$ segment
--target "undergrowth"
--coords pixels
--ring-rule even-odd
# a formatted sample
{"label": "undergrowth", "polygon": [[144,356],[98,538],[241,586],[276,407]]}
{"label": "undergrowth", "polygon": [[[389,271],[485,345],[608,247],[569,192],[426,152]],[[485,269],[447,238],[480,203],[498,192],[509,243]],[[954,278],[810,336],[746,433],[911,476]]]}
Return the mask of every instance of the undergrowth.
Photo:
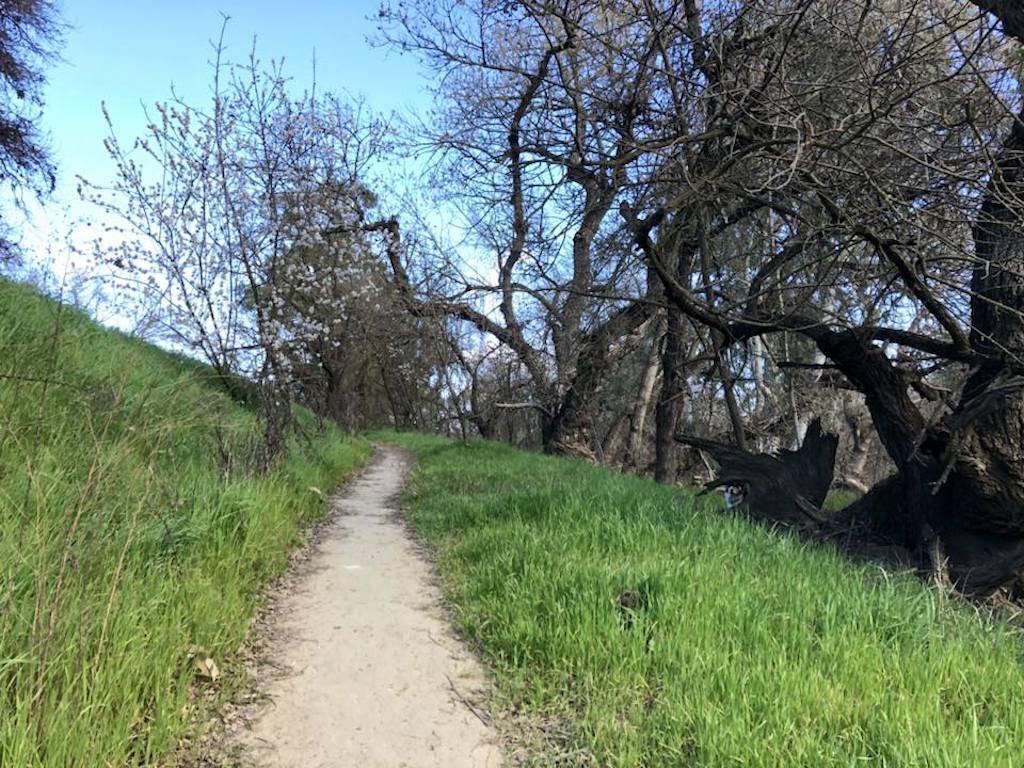
{"label": "undergrowth", "polygon": [[259,432],[253,413],[223,391],[204,366],[96,326],[81,313],[45,299],[26,286],[0,281],[0,766],[149,766],[176,748],[194,714],[198,657],[222,658],[238,648],[258,604],[260,586],[281,571],[303,524],[323,514],[325,493],[366,459],[369,444],[317,426],[307,412],[296,414],[305,436],[295,437],[287,458],[268,474],[254,471]]}
{"label": "undergrowth", "polygon": [[580,463],[522,452],[479,441],[466,445],[406,434],[385,436],[413,450],[419,459],[406,501],[412,526],[434,548],[460,630],[477,645],[495,671],[495,713],[509,721],[531,765],[756,767],[863,766],[1019,767],[1024,752],[1024,677],[1022,637],[1009,623],[981,615],[910,577],[848,562],[831,549],[770,531],[723,512],[715,501]]}

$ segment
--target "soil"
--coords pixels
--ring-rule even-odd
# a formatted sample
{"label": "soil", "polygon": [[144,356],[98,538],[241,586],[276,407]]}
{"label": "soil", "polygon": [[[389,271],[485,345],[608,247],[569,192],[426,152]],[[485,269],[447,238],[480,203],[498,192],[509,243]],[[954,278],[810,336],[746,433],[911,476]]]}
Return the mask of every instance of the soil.
{"label": "soil", "polygon": [[274,608],[261,631],[264,657],[272,662],[258,684],[265,701],[246,716],[248,727],[235,729],[233,753],[246,765],[315,768],[464,768],[495,768],[503,763],[498,737],[487,714],[486,676],[481,666],[448,625],[431,566],[405,529],[398,514],[397,499],[408,472],[409,461],[397,448],[380,446],[366,471],[334,499],[334,519],[320,531],[316,546],[274,602]]}

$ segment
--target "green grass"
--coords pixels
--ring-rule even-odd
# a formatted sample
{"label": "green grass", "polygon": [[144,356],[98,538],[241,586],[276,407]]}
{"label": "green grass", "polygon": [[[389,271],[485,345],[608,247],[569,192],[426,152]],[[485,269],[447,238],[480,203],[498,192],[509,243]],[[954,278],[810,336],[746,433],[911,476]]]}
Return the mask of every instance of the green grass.
{"label": "green grass", "polygon": [[286,461],[262,477],[251,470],[259,433],[254,415],[215,386],[206,367],[95,326],[82,314],[42,298],[30,288],[0,281],[0,767],[155,766],[175,749],[208,692],[197,688],[190,651],[204,651],[221,663],[237,649],[258,606],[259,587],[281,571],[302,525],[323,513],[325,492],[364,461],[370,449],[366,441],[346,439],[336,431],[319,432],[307,413],[298,414],[310,438],[296,441]]}
{"label": "green grass", "polygon": [[830,490],[822,508],[828,511],[837,511],[853,503],[862,497],[862,494],[851,490]]}
{"label": "green grass", "polygon": [[[524,453],[479,441],[468,446],[414,435],[384,436],[413,450],[420,460],[407,496],[411,524],[434,549],[461,631],[477,644],[495,672],[495,709],[532,748],[537,765],[757,767],[878,766],[1019,767],[1024,757],[1024,647],[1019,633],[925,587],[913,578],[849,563],[831,551],[721,513],[714,501],[575,462]],[[617,608],[617,596],[627,588],[647,594],[648,606],[630,615]]]}

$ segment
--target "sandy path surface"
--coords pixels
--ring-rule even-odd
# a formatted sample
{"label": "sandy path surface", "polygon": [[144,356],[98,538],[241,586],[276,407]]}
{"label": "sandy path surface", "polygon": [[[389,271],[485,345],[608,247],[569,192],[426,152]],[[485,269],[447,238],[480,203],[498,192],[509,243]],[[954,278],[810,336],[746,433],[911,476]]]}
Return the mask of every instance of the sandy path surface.
{"label": "sandy path surface", "polygon": [[433,580],[432,571],[396,517],[396,499],[406,475],[406,460],[396,448],[381,446],[365,472],[334,502],[339,508],[289,595],[276,604],[268,648],[281,672],[262,685],[271,702],[258,711],[251,729],[240,736],[246,759],[262,766],[314,768],[492,768],[502,764],[496,736],[483,722],[485,677],[478,663],[452,633],[439,607],[440,593]]}

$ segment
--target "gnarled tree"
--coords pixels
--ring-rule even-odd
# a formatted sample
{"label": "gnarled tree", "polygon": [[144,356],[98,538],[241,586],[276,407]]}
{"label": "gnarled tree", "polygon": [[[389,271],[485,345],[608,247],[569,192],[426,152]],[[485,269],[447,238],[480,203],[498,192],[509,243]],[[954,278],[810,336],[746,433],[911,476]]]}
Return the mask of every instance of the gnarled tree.
{"label": "gnarled tree", "polygon": [[[822,3],[797,0],[708,7],[694,24],[699,7],[689,3],[690,24],[677,42],[694,83],[702,131],[718,135],[662,160],[666,170],[682,167],[675,196],[661,198],[634,227],[637,243],[659,275],[675,308],[708,332],[716,349],[786,332],[810,339],[849,385],[863,393],[877,432],[898,473],[846,512],[946,565],[955,582],[967,592],[987,592],[1014,578],[1024,562],[1024,402],[1020,375],[1022,291],[1020,176],[1024,133],[1000,59],[1001,47],[986,21],[963,2]],[[724,292],[698,291],[658,248],[650,233],[679,215],[698,222],[701,258]],[[977,3],[1000,18],[1008,36],[1022,35],[1017,4]],[[995,160],[985,151],[1006,123],[1010,136]],[[765,512],[775,499],[752,493],[748,504]],[[720,237],[706,224],[739,214]],[[934,385],[940,370],[956,385],[939,391]],[[681,143],[694,135],[671,127]],[[756,223],[768,223],[768,237],[758,235]]]}

